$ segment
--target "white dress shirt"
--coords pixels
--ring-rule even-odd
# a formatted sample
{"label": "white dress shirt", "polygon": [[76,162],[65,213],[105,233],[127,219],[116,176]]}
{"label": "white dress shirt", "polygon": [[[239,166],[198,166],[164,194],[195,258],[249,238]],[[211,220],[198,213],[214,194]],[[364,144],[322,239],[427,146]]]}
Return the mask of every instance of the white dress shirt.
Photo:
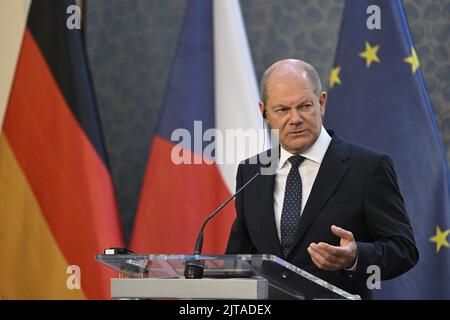
{"label": "white dress shirt", "polygon": [[[299,154],[306,159],[299,165],[299,171],[302,182],[302,197],[301,214],[306,204],[321,164],[325,154],[331,141],[331,138],[323,126],[321,126],[320,135],[314,144],[310,148]],[[285,150],[281,146],[280,155],[280,159],[276,173],[274,189],[274,206],[276,227],[279,239],[281,238],[280,224],[287,178],[289,172],[291,168],[291,164],[288,160],[288,158],[294,155]]]}

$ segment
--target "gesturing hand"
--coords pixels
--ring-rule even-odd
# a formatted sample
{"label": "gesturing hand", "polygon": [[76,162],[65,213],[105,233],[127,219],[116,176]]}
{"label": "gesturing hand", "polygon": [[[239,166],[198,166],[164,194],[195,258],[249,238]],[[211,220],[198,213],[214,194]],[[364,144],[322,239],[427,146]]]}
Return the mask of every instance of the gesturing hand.
{"label": "gesturing hand", "polygon": [[356,242],[351,232],[333,225],[330,230],[337,236],[341,238],[340,242],[340,246],[332,246],[326,243],[321,242],[317,244],[315,243],[311,243],[307,250],[310,255],[313,262],[318,268],[326,270],[335,270],[348,269],[354,266],[357,258],[357,247]]}

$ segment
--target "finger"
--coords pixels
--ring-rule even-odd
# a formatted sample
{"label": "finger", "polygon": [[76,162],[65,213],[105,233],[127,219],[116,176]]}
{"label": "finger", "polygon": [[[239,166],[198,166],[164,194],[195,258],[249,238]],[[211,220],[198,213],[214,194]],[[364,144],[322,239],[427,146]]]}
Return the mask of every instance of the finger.
{"label": "finger", "polygon": [[338,257],[332,254],[331,254],[324,250],[320,248],[317,244],[313,243],[310,246],[311,249],[322,257],[327,261],[331,263],[338,263]]}
{"label": "finger", "polygon": [[316,252],[310,247],[309,246],[307,250],[310,255],[313,262],[318,268],[326,270],[337,270],[341,268],[336,264],[332,263],[331,263],[325,260],[321,255]]}
{"label": "finger", "polygon": [[[342,251],[342,254],[338,256],[336,255],[331,254],[324,250],[319,247],[321,246],[314,244],[316,243],[312,243],[310,246],[312,250],[318,254],[328,262],[340,268],[348,264],[347,263],[350,255],[350,251],[346,248],[342,248],[330,246],[327,244],[325,244],[332,248],[336,248]],[[322,243],[320,244],[324,244],[326,243]]]}
{"label": "finger", "polygon": [[307,250],[310,255],[312,260],[316,266],[322,269],[324,269],[327,265],[328,264],[326,260],[319,254],[310,247]]}
{"label": "finger", "polygon": [[353,241],[354,239],[353,234],[349,231],[339,227],[332,225],[331,227],[331,231],[337,236],[346,240]]}
{"label": "finger", "polygon": [[321,242],[318,244],[319,248],[332,255],[337,257],[341,257],[346,255],[347,253],[347,251],[345,247],[343,247],[333,246],[323,242]]}
{"label": "finger", "polygon": [[331,254],[335,257],[335,260],[332,260],[333,262],[341,267],[345,268],[349,263],[349,261],[353,261],[351,264],[352,265],[354,264],[354,257],[357,254],[353,254],[351,245],[340,247],[332,246],[326,243],[322,242],[318,244],[318,247],[322,249],[322,250]]}

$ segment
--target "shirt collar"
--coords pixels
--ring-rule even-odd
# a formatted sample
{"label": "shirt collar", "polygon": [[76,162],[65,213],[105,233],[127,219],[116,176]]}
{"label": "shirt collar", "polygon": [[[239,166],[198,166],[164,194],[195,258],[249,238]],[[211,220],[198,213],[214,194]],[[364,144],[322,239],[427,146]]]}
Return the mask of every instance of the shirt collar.
{"label": "shirt collar", "polygon": [[[330,136],[323,126],[321,128],[320,134],[318,138],[312,146],[306,150],[300,153],[300,157],[301,156],[314,162],[321,164],[325,154],[331,141],[331,137]],[[287,151],[281,146],[280,154],[279,169],[280,169],[284,166],[286,162],[293,154]]]}

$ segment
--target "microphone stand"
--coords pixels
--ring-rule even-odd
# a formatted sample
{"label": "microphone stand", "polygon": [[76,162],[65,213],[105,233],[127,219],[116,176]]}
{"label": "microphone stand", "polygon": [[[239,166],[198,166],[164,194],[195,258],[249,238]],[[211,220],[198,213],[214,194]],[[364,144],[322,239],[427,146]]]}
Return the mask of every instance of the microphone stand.
{"label": "microphone stand", "polygon": [[[253,177],[249,180],[240,188],[226,201],[221,205],[211,214],[208,217],[203,224],[198,235],[194,251],[194,255],[197,256],[201,254],[203,244],[204,236],[204,230],[208,222],[219,212],[232,200],[248,185],[261,174],[259,170]],[[198,260],[192,259],[186,262],[185,270],[184,274],[186,279],[199,279],[203,277],[204,266],[202,262]]]}

